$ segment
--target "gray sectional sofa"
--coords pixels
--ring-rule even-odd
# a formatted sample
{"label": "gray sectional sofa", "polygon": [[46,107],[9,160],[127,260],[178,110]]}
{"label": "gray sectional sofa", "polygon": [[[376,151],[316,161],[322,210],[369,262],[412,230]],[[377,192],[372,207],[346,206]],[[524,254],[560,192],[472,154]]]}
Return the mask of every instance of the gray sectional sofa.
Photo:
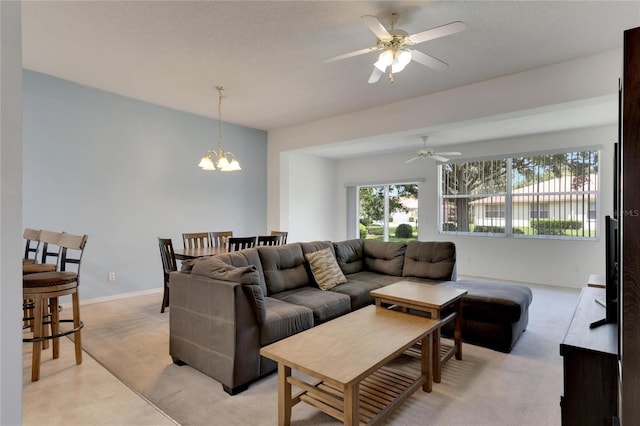
{"label": "gray sectional sofa", "polygon": [[170,354],[176,364],[188,364],[220,382],[225,390],[232,395],[245,390],[252,381],[275,370],[277,366],[273,361],[260,356],[259,351],[261,347],[373,303],[369,291],[403,280],[419,281],[429,285],[461,286],[469,291],[468,299],[463,299],[463,336],[465,340],[508,352],[527,325],[531,290],[522,286],[456,281],[456,249],[452,242],[389,242],[355,239],[340,242],[320,241],[261,247],[183,262],[181,271],[171,273]]}

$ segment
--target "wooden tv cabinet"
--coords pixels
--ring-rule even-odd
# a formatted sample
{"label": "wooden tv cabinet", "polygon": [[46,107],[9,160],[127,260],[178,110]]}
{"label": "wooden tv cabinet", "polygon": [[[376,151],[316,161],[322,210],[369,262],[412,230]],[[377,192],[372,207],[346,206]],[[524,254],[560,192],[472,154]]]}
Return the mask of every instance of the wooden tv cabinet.
{"label": "wooden tv cabinet", "polygon": [[589,325],[605,316],[605,308],[594,300],[597,298],[604,301],[606,291],[600,288],[584,287],[582,291],[575,311],[564,339],[560,345],[560,354],[563,358],[564,382],[564,394],[561,398],[561,411],[562,425],[614,425],[618,415],[618,328],[616,324],[607,324],[591,329]]}

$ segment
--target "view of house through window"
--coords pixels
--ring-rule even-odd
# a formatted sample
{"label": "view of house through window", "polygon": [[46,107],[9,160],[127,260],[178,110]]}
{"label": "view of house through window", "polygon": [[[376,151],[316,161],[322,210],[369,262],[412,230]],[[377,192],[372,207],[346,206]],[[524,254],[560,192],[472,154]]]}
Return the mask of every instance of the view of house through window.
{"label": "view of house through window", "polygon": [[585,150],[459,163],[448,163],[440,166],[440,231],[446,233],[499,234],[537,237],[574,238],[597,238],[598,166],[598,150]]}
{"label": "view of house through window", "polygon": [[360,238],[377,239],[385,241],[403,241],[416,240],[418,236],[418,184],[392,184],[386,185],[364,186],[358,187],[358,206],[359,232]]}

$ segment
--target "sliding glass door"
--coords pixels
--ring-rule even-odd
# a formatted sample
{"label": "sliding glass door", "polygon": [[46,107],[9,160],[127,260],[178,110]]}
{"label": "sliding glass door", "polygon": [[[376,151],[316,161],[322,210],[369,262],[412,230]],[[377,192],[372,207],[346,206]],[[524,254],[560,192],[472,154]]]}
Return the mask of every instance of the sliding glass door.
{"label": "sliding glass door", "polygon": [[360,238],[377,239],[384,241],[403,241],[416,240],[418,236],[418,184],[412,183],[410,184],[391,184],[359,186],[358,191],[358,204],[359,232]]}

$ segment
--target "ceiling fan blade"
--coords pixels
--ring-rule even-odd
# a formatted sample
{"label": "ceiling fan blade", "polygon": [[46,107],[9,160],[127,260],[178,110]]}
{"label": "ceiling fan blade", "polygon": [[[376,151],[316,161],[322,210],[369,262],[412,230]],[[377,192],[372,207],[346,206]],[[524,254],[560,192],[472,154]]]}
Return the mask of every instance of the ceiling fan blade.
{"label": "ceiling fan blade", "polygon": [[461,152],[437,152],[433,154],[440,155],[451,156],[462,155]]}
{"label": "ceiling fan blade", "polygon": [[382,40],[391,39],[392,36],[376,17],[369,15],[364,15],[361,17],[365,23],[369,28],[376,36],[378,39]]}
{"label": "ceiling fan blade", "polygon": [[368,83],[372,84],[377,82],[383,74],[384,72],[374,66],[373,69],[373,70],[369,78]]}
{"label": "ceiling fan blade", "polygon": [[412,60],[438,71],[443,71],[448,68],[448,64],[438,59],[424,53],[415,49],[411,51],[412,55]]}
{"label": "ceiling fan blade", "polygon": [[435,154],[430,157],[438,161],[443,162],[448,162],[449,160],[449,159]]}
{"label": "ceiling fan blade", "polygon": [[405,160],[405,164],[409,163],[419,158],[420,157],[414,157],[410,159],[406,161]]}
{"label": "ceiling fan blade", "polygon": [[416,44],[431,40],[446,36],[452,34],[463,31],[467,27],[464,23],[460,21],[456,21],[451,23],[440,26],[435,28],[411,35],[410,34],[409,39],[415,44]]}
{"label": "ceiling fan blade", "polygon": [[332,57],[325,59],[322,62],[324,63],[331,62],[348,58],[368,53],[372,51],[377,50],[377,47],[370,47],[372,48],[368,48],[362,49],[344,54]]}

